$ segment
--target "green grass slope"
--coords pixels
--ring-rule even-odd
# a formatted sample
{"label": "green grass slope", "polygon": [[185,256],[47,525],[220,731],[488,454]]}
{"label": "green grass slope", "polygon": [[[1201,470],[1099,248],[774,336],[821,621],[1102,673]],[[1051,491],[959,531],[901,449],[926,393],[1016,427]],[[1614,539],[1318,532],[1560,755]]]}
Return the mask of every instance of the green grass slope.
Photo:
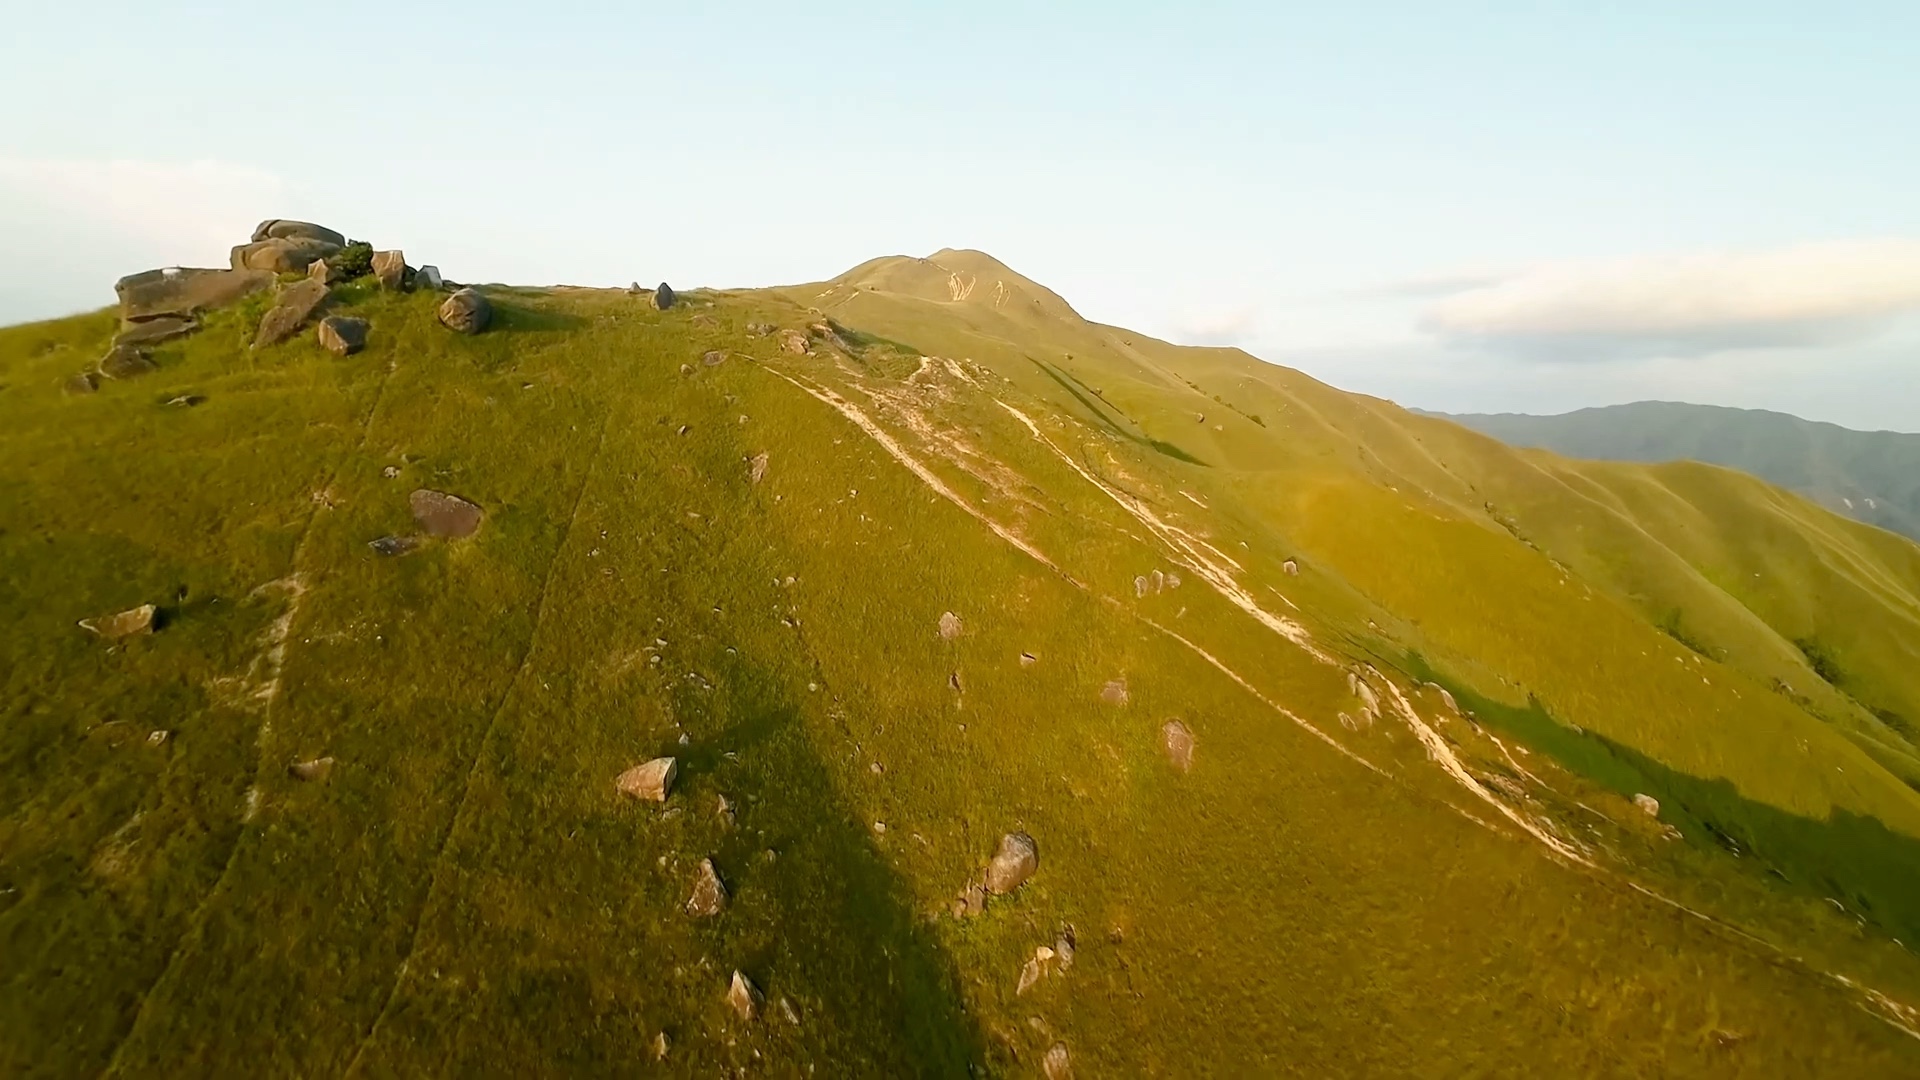
{"label": "green grass slope", "polygon": [[1858,431],[1775,412],[1666,402],[1642,402],[1555,415],[1483,414],[1447,416],[1451,420],[1517,446],[1545,448],[1573,457],[1636,462],[1696,461],[1739,469],[1806,496],[1839,513],[1915,538],[1920,538],[1920,434]]}
{"label": "green grass slope", "polygon": [[[1913,746],[1891,720],[1915,692],[1895,650],[1918,578],[1911,554],[1770,489],[1696,476],[1602,475],[1338,391],[1225,350],[1185,350],[1080,319],[1064,301],[976,252],[940,252],[789,290],[702,294],[665,313],[620,292],[494,289],[496,329],[470,339],[435,324],[432,297],[342,288],[339,306],[373,322],[368,350],[341,360],[309,340],[246,350],[262,299],[157,352],[158,373],[70,398],[58,386],[113,334],[108,314],[0,330],[0,998],[0,1071],[15,1075],[662,1073],[1033,1075],[1063,1045],[1077,1075],[1422,1074],[1894,1075],[1920,1068],[1920,970],[1899,938],[1920,931],[1920,799],[1906,781]],[[487,509],[480,533],[389,559],[366,542],[408,528],[409,490],[452,490]],[[975,919],[948,910],[1002,833],[1019,828],[1039,841],[1040,873]],[[664,808],[620,798],[613,777],[660,753],[679,757],[682,777]],[[74,623],[145,601],[163,606],[159,632],[111,646]],[[732,895],[724,914],[698,919],[683,910],[700,859],[712,858]],[[1179,717],[1199,739],[1190,772],[1169,765],[1159,731]],[[735,968],[766,992],[761,1016],[742,1021],[724,1001]],[[1022,966],[1070,934],[1074,956],[1022,990]],[[749,324],[802,329],[835,320],[800,356]],[[326,782],[297,780],[289,764],[334,757]],[[1675,498],[1703,519],[1649,529]],[[1766,511],[1778,535],[1749,536],[1739,516]],[[1659,822],[1626,801],[1638,791],[1663,799]]]}

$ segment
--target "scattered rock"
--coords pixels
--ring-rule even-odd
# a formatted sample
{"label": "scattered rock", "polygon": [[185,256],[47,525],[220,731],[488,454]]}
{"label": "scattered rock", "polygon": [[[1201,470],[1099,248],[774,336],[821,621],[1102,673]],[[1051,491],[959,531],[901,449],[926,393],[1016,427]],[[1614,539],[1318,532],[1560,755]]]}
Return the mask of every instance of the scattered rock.
{"label": "scattered rock", "polygon": [[742,1020],[749,1021],[754,1020],[764,999],[757,987],[737,969],[733,972],[727,998],[729,1005]]}
{"label": "scattered rock", "polygon": [[808,336],[798,331],[789,329],[780,331],[779,336],[780,347],[784,352],[797,355],[809,353],[810,347]]}
{"label": "scattered rock", "polygon": [[1165,575],[1166,588],[1175,589],[1180,587],[1182,583],[1182,577],[1175,571],[1168,571]]}
{"label": "scattered rock", "polygon": [[770,454],[764,451],[751,458],[749,465],[749,473],[750,483],[757,484],[763,480],[767,472],[770,460]]}
{"label": "scattered rock", "polygon": [[258,224],[251,237],[252,241],[259,242],[271,239],[304,240],[315,240],[343,247],[348,242],[344,235],[336,231],[313,223],[286,219],[268,219]]}
{"label": "scattered rock", "polygon": [[307,278],[282,290],[275,305],[261,320],[253,346],[257,348],[277,344],[293,336],[330,295],[325,281]]}
{"label": "scattered rock", "polygon": [[1074,929],[1071,925],[1064,925],[1057,936],[1053,948],[1059,969],[1064,971],[1072,967],[1074,959],[1076,940]]}
{"label": "scattered rock", "polygon": [[658,285],[653,294],[653,301],[656,309],[664,311],[673,307],[676,301],[676,295],[667,283],[663,282]]}
{"label": "scattered rock", "polygon": [[370,266],[371,272],[382,288],[397,291],[404,287],[407,269],[403,252],[399,250],[376,251],[372,256]]}
{"label": "scattered rock", "polygon": [[724,795],[717,795],[716,815],[723,827],[730,828],[735,825],[737,818],[736,812],[734,808]]}
{"label": "scattered rock", "polygon": [[662,1031],[656,1034],[652,1044],[652,1051],[657,1061],[663,1061],[667,1058],[670,1048],[670,1041],[668,1035]]}
{"label": "scattered rock", "polygon": [[677,775],[677,760],[672,757],[661,757],[631,768],[622,773],[616,780],[618,790],[625,795],[646,801],[665,802]]}
{"label": "scattered rock", "polygon": [[798,1026],[800,1021],[797,1011],[788,998],[782,996],[777,999],[779,1008],[784,1018],[791,1024]]}
{"label": "scattered rock", "polygon": [[963,628],[961,618],[951,611],[946,611],[939,617],[939,634],[942,639],[951,641],[961,635]]}
{"label": "scattered rock", "polygon": [[1144,576],[1136,576],[1134,579],[1134,587],[1137,598],[1141,598],[1147,595],[1149,587],[1148,579]]}
{"label": "scattered rock", "polygon": [[632,281],[627,290],[628,294],[636,296],[644,294],[647,290],[636,281]]}
{"label": "scattered rock", "polygon": [[65,393],[71,395],[84,395],[91,394],[97,391],[101,377],[96,372],[88,371],[75,374],[63,382],[62,387]]}
{"label": "scattered rock", "polygon": [[400,475],[400,470],[398,466],[389,465],[383,468],[381,474],[383,478],[391,479],[396,478]]}
{"label": "scattered rock", "polygon": [[1283,573],[1289,576],[1298,576],[1299,568],[1295,559],[1288,559],[1283,562],[1282,567]]}
{"label": "scattered rock", "polygon": [[479,506],[460,497],[429,489],[417,489],[409,495],[410,510],[417,524],[430,536],[445,538],[463,538],[471,536],[478,530],[483,518],[483,512]]}
{"label": "scattered rock", "polygon": [[307,277],[329,284],[337,283],[346,279],[345,271],[338,266],[326,259],[319,259],[310,264],[307,271]]}
{"label": "scattered rock", "polygon": [[318,327],[318,340],[323,347],[340,356],[347,356],[358,352],[365,346],[368,329],[368,322],[361,318],[338,316],[329,316],[321,320]]}
{"label": "scattered rock", "polygon": [[949,674],[949,688],[955,692],[963,692],[963,686],[960,672],[956,671]]}
{"label": "scattered rock", "polygon": [[1191,768],[1195,745],[1195,738],[1191,729],[1177,718],[1168,720],[1163,726],[1161,730],[1163,748],[1170,762],[1182,773],[1188,772]]}
{"label": "scattered rock", "polygon": [[1020,973],[1016,988],[1016,996],[1022,995],[1048,973],[1047,965],[1053,954],[1051,950],[1043,946],[1036,950],[1035,955],[1027,960]]}
{"label": "scattered rock", "polygon": [[114,338],[113,346],[150,346],[191,334],[199,328],[198,322],[191,317],[179,315],[160,315],[130,325]]}
{"label": "scattered rock", "polygon": [[1433,683],[1433,687],[1445,708],[1456,716],[1460,715],[1460,710],[1453,696],[1443,687]]}
{"label": "scattered rock", "polygon": [[703,366],[711,367],[718,366],[726,360],[727,356],[726,352],[719,350],[712,350],[703,354],[702,359]]}
{"label": "scattered rock", "polygon": [[953,903],[952,912],[955,918],[970,918],[983,914],[987,907],[988,896],[983,877],[978,877],[967,885]]}
{"label": "scattered rock", "polygon": [[1030,653],[1026,652],[1019,653],[1019,662],[1022,668],[1032,667],[1037,662],[1037,657]]}
{"label": "scattered rock", "polygon": [[692,893],[684,908],[689,914],[698,917],[709,917],[719,914],[727,906],[729,895],[710,858],[703,858],[697,871]]}
{"label": "scattered rock", "polygon": [[171,732],[163,729],[158,729],[150,732],[146,741],[149,746],[157,747],[165,744],[171,738]]}
{"label": "scattered rock", "polygon": [[1045,1054],[1042,1061],[1043,1071],[1048,1080],[1069,1080],[1071,1073],[1070,1053],[1065,1042],[1056,1042]]}
{"label": "scattered rock", "polygon": [[117,380],[133,378],[158,370],[158,366],[142,348],[128,345],[116,345],[98,362],[98,373],[102,376]]}
{"label": "scattered rock", "polygon": [[1105,683],[1100,693],[1100,697],[1103,702],[1113,705],[1125,705],[1129,700],[1130,696],[1125,678],[1121,677],[1109,681]]}
{"label": "scattered rock", "polygon": [[134,635],[145,635],[153,632],[157,608],[151,604],[145,604],[138,607],[107,616],[81,620],[79,626],[105,639],[115,640]]}
{"label": "scattered rock", "polygon": [[204,311],[222,308],[252,293],[271,288],[275,283],[274,275],[268,271],[227,269],[163,268],[122,277],[114,286],[119,298],[123,323],[129,326],[163,316],[190,317]]}
{"label": "scattered rock", "polygon": [[205,402],[206,397],[196,394],[183,394],[170,399],[164,404],[170,407],[178,407],[189,408],[194,407]]}
{"label": "scattered rock", "polygon": [[464,334],[477,334],[487,329],[491,318],[491,306],[484,296],[473,288],[462,288],[447,298],[441,305],[438,312],[439,321],[451,329]]}
{"label": "scattered rock", "polygon": [[369,547],[379,554],[385,556],[399,556],[407,554],[417,549],[421,542],[418,537],[410,536],[386,535],[369,542]]}
{"label": "scattered rock", "polygon": [[996,895],[1005,895],[1020,887],[1037,871],[1039,863],[1037,845],[1031,836],[1023,832],[1005,834],[1000,840],[998,848],[987,867],[985,886],[987,892]]}
{"label": "scattered rock", "polygon": [[323,782],[328,779],[336,760],[329,756],[293,764],[289,766],[289,772],[294,778],[308,782]]}
{"label": "scattered rock", "polygon": [[440,271],[436,266],[430,264],[419,267],[414,273],[414,288],[419,289],[432,290],[436,291],[442,289],[445,283]]}
{"label": "scattered rock", "polygon": [[1657,799],[1644,793],[1636,793],[1632,798],[1633,804],[1648,816],[1657,818],[1660,810],[1660,804]]}
{"label": "scattered rock", "polygon": [[762,337],[772,334],[777,329],[774,324],[762,322],[751,322],[746,325],[745,330],[748,335],[754,337]]}

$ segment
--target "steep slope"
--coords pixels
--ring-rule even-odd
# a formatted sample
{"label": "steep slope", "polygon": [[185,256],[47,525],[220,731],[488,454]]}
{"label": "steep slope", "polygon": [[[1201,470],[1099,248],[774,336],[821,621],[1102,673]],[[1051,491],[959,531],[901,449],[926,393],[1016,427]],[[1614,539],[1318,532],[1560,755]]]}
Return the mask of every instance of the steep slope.
{"label": "steep slope", "polygon": [[1697,461],[1741,470],[1803,495],[1836,512],[1915,538],[1920,538],[1920,434],[1857,431],[1774,412],[1665,402],[1642,402],[1549,416],[1514,414],[1450,415],[1449,419],[1516,446],[1546,448],[1572,457],[1635,462]]}
{"label": "steep slope", "polygon": [[[665,1034],[670,1073],[1034,1074],[1057,1047],[1080,1075],[1229,1072],[1797,1074],[1912,1071],[1920,971],[1896,937],[1920,930],[1920,797],[1899,778],[1912,745],[1814,672],[1774,625],[1794,614],[1697,585],[1758,558],[1784,601],[1813,579],[1848,597],[1865,636],[1898,633],[1920,574],[1911,554],[1774,490],[1693,480],[1663,486],[1726,533],[1650,533],[1638,473],[1598,477],[1221,350],[1185,350],[1080,319],[1063,301],[975,252],[879,261],[821,286],[694,296],[666,313],[622,292],[495,290],[496,329],[462,338],[433,323],[434,297],[341,289],[340,306],[374,323],[368,351],[343,361],[304,341],[248,353],[254,306],[209,316],[201,335],[161,347],[158,373],[65,398],[58,382],[113,333],[105,315],[0,332],[0,952],[0,1070],[18,1074],[634,1072]],[[451,490],[486,509],[479,534],[387,558],[366,542],[408,529],[408,490]],[[1039,873],[973,918],[951,909],[1006,831],[1037,839]],[[614,777],[657,754],[677,755],[682,777],[664,807],[621,798]],[[1830,635],[1831,661],[1899,701],[1913,681],[1853,638]],[[108,646],[73,623],[148,600],[164,608],[160,632]],[[700,860],[711,858],[732,897],[717,917],[685,911]],[[1188,770],[1169,762],[1162,729],[1177,718],[1198,741]],[[725,1001],[736,968],[766,995],[750,1022]],[[1784,539],[1746,539],[1738,514],[1778,518]],[[1688,649],[1656,619],[1683,604],[1681,630],[1723,656]],[[756,323],[810,333],[805,355]],[[1627,801],[1641,791],[1663,800],[1658,822]],[[1793,677],[1794,696],[1768,689],[1769,663]],[[324,782],[288,766],[331,757]]]}

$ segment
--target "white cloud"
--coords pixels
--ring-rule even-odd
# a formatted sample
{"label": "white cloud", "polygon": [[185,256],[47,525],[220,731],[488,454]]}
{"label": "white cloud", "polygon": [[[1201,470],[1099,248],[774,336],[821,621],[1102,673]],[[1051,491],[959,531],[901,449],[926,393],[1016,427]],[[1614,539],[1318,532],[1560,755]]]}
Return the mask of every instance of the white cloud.
{"label": "white cloud", "polygon": [[1763,252],[1660,257],[1546,265],[1443,299],[1427,309],[1424,328],[1446,340],[1541,359],[1579,360],[1701,356],[1728,350],[1838,344],[1871,339],[1904,313],[1920,311],[1920,240],[1886,239],[1800,246]]}

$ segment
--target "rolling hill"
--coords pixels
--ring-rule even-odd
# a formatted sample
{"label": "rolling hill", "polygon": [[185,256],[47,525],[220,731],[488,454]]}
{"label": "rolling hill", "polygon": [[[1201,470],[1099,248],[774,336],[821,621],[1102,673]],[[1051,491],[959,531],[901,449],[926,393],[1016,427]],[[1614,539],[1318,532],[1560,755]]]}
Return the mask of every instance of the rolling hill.
{"label": "rolling hill", "polygon": [[[12,1075],[624,1073],[822,1075],[1896,1075],[1920,1070],[1920,664],[1920,546],[1724,468],[1566,461],[1340,390],[1233,350],[1179,347],[1081,318],[1065,300],[978,251],[876,259],[828,281],[768,290],[690,290],[664,310],[642,291],[486,286],[494,325],[466,336],[436,322],[441,292],[335,284],[331,310],[369,320],[367,348],[340,358],[309,337],[249,349],[271,293],[204,314],[199,332],[154,347],[151,374],[62,393],[119,330],[116,311],[0,330],[0,997],[0,1070]],[[420,538],[419,492],[458,495],[485,515],[469,537]],[[1000,895],[978,892],[983,866],[1017,833],[1038,847],[1032,878]],[[671,755],[678,774],[660,803],[622,792],[629,769]],[[108,641],[75,623],[154,604],[157,629]]]}
{"label": "rolling hill", "polygon": [[1774,412],[1665,402],[1641,402],[1548,416],[1517,414],[1440,415],[1515,446],[1545,448],[1571,457],[1638,462],[1699,461],[1744,471],[1800,494],[1836,512],[1915,538],[1920,538],[1920,433],[1863,432]]}

